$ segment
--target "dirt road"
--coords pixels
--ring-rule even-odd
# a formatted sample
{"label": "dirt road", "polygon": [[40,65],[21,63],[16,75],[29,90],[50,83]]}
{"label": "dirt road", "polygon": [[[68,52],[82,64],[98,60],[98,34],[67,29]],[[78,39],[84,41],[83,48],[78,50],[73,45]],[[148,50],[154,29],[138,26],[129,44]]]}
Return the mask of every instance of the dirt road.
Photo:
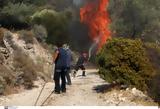
{"label": "dirt road", "polygon": [[[97,69],[88,69],[87,71],[87,75],[88,76],[84,77],[81,76],[82,72],[80,70],[77,74],[76,78],[72,78],[72,85],[70,86],[67,85],[67,91],[66,93],[58,94],[50,93],[54,90],[54,86],[53,82],[47,82],[45,86],[43,91],[37,103],[37,106],[86,106],[115,106],[119,105],[124,106],[124,105],[128,106],[139,105],[144,105],[133,101],[139,98],[137,97],[144,98],[144,102],[147,98],[142,96],[144,94],[138,92],[135,96],[132,92],[133,91],[121,90],[119,91],[113,90],[106,93],[98,93],[99,89],[103,88],[103,86],[108,86],[108,83],[101,79],[97,73]],[[17,106],[34,106],[37,98],[44,84],[44,81],[40,80],[39,80],[34,83],[38,86],[38,87],[31,90],[26,90],[22,92],[17,94],[13,94],[8,96],[4,96],[0,97],[0,105]]]}
{"label": "dirt road", "polygon": [[[55,105],[53,106],[59,105],[64,106],[62,105],[67,105],[71,106],[76,105],[106,105],[106,103],[101,99],[99,95],[94,89],[94,87],[96,87],[98,85],[106,84],[106,82],[100,78],[99,77],[96,73],[98,71],[95,69],[91,69],[93,70],[87,70],[87,76],[82,78],[80,70],[77,74],[77,76],[76,78],[72,78],[72,83],[74,83],[70,86],[67,86],[67,93],[57,95],[53,93],[47,100],[44,104],[45,105]],[[38,87],[31,90],[27,90],[21,93],[11,95],[7,96],[0,97],[0,105],[16,105],[25,106],[33,106],[35,103],[37,97],[44,83],[43,81],[38,81],[35,83]],[[43,92],[37,104],[38,105],[42,105],[42,104],[46,99],[51,92],[53,91],[54,85],[51,81],[50,83],[47,83]]]}

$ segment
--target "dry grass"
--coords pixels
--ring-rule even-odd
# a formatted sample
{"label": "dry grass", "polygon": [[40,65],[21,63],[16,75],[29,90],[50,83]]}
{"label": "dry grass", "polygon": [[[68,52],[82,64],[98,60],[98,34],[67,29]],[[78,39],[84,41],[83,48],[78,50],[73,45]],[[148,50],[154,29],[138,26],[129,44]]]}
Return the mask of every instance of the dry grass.
{"label": "dry grass", "polygon": [[18,70],[16,71],[20,71],[24,72],[20,75],[19,75],[24,81],[23,85],[24,85],[26,89],[27,87],[27,89],[32,87],[33,86],[33,82],[36,78],[37,76],[36,72],[38,71],[36,71],[37,67],[33,61],[28,55],[24,53],[20,50],[18,50],[14,52],[14,67]]}
{"label": "dry grass", "polygon": [[44,63],[42,62],[44,62],[40,57],[40,59],[38,63],[34,63],[33,59],[27,54],[23,52],[23,51],[19,49],[20,50],[15,51],[14,54],[14,64],[13,64],[17,71],[22,72],[24,72],[18,76],[21,77],[23,80],[24,81],[23,84],[25,87],[25,88],[29,89],[33,87],[34,83],[33,85],[33,81],[37,79],[37,76],[40,76],[41,78],[45,78],[44,69]]}
{"label": "dry grass", "polygon": [[20,37],[19,38],[25,41],[26,44],[31,43],[32,45],[35,41],[34,37],[35,37],[34,33],[31,31],[21,30],[23,31],[19,31]]}
{"label": "dry grass", "polygon": [[4,31],[4,29],[2,28],[0,28],[0,45],[4,44],[3,43]]}
{"label": "dry grass", "polygon": [[4,57],[0,52],[0,64],[2,65],[4,62]]}
{"label": "dry grass", "polygon": [[0,94],[9,93],[6,91],[6,87],[11,86],[15,85],[14,84],[14,81],[15,79],[13,75],[13,73],[10,69],[3,65],[0,65],[0,83],[1,87],[0,91],[1,89]]}
{"label": "dry grass", "polygon": [[[19,92],[18,88],[12,85],[7,85],[4,92],[4,95],[15,94]],[[11,89],[12,89],[12,90],[11,91]]]}

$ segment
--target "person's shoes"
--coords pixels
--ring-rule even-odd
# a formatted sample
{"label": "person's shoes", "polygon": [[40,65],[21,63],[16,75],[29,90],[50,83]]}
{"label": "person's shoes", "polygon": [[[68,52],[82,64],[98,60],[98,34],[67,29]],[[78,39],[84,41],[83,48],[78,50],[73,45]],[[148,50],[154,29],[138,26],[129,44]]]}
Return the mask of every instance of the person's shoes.
{"label": "person's shoes", "polygon": [[66,90],[62,90],[62,93],[66,93]]}
{"label": "person's shoes", "polygon": [[60,91],[55,91],[55,90],[51,93],[60,94]]}
{"label": "person's shoes", "polygon": [[86,77],[86,75],[81,75],[84,77]]}
{"label": "person's shoes", "polygon": [[67,83],[67,85],[73,85],[71,83]]}
{"label": "person's shoes", "polygon": [[74,71],[73,75],[74,79],[76,77],[76,73]]}
{"label": "person's shoes", "polygon": [[86,76],[85,71],[84,73],[83,71],[82,76]]}

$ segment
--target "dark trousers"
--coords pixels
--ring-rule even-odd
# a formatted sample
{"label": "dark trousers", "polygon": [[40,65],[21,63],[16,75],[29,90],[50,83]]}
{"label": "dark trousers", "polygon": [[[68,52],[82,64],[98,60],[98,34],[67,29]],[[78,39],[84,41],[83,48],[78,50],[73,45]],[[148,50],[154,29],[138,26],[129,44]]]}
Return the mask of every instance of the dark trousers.
{"label": "dark trousers", "polygon": [[[66,90],[66,81],[65,76],[66,78],[67,69],[65,68],[61,69],[55,69],[54,77],[55,85],[55,91],[57,92],[61,92],[59,91],[65,92]],[[60,83],[60,79],[61,81],[61,86]]]}
{"label": "dark trousers", "polygon": [[71,80],[70,75],[71,69],[69,68],[67,68],[66,78],[68,86],[69,85],[71,85]]}
{"label": "dark trousers", "polygon": [[73,73],[76,73],[80,68],[83,72],[82,73],[82,76],[85,76],[85,69],[84,65],[76,65],[75,68],[75,72]]}

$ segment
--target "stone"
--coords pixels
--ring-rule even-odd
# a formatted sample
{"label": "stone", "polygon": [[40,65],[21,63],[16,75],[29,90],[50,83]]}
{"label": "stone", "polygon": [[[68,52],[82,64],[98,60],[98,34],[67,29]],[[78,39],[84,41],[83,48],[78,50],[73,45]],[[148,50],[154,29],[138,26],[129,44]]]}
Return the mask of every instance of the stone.
{"label": "stone", "polygon": [[135,89],[137,88],[133,88],[131,91],[132,94],[137,97],[142,97],[140,98],[147,97],[142,93],[144,92],[140,92],[142,91]]}
{"label": "stone", "polygon": [[26,46],[24,48],[28,50],[33,49],[33,44],[26,44]]}

